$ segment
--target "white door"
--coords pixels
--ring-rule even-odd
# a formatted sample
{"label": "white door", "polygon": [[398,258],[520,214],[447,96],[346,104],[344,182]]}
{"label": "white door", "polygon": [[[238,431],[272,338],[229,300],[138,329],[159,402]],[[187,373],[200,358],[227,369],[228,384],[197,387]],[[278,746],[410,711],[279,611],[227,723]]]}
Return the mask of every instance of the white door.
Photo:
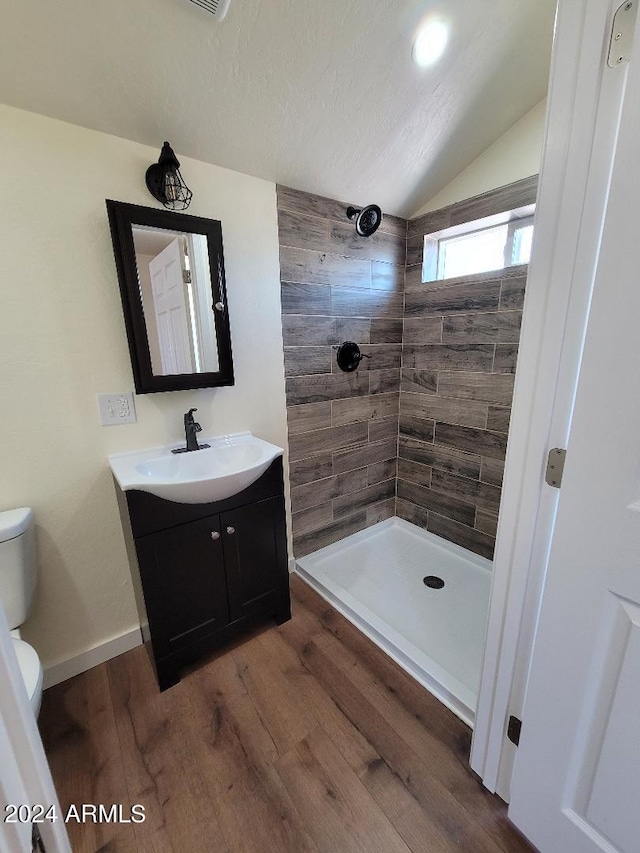
{"label": "white door", "polygon": [[149,263],[150,274],[163,374],[181,374],[194,372],[191,342],[190,314],[183,273],[183,256],[180,242],[177,238]]}
{"label": "white door", "polygon": [[634,57],[630,65],[574,415],[524,709],[522,735],[515,762],[509,817],[543,853],[637,853],[640,849],[640,153],[640,39],[636,31]]}

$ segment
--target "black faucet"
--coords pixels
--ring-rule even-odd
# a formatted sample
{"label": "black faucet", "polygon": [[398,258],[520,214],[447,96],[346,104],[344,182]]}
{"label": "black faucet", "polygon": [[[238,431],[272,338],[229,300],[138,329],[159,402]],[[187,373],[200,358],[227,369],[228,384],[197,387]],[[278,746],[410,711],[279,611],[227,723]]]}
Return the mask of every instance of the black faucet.
{"label": "black faucet", "polygon": [[179,453],[195,451],[209,447],[209,444],[199,444],[197,440],[197,433],[202,430],[201,425],[194,421],[193,414],[197,409],[192,407],[184,416],[184,423],[186,442],[186,447],[173,449],[171,453]]}

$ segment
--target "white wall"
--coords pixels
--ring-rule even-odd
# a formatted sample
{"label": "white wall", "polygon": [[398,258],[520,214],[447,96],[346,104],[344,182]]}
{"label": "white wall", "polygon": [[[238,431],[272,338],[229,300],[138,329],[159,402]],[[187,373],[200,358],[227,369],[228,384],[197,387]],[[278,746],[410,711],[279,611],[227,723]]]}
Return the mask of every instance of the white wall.
{"label": "white wall", "polygon": [[414,217],[472,197],[527,177],[538,174],[541,161],[547,99],[543,99],[507,131],[446,186],[413,215]]}
{"label": "white wall", "polygon": [[182,439],[182,414],[196,405],[204,436],[246,429],[285,447],[286,427],[275,184],[179,156],[184,176],[195,195],[188,213],[221,220],[222,224],[236,383],[234,387],[137,396],[137,424],[111,427],[99,426],[95,393],[134,389],[104,198],[158,207],[144,187],[145,168],[157,159],[163,139],[153,148],[0,105],[0,157],[3,163],[2,250],[2,301],[0,311],[0,510],[28,504],[35,509],[40,575],[34,611],[22,633],[39,651],[45,665],[64,661],[135,627],[138,622],[112,478],[107,463],[108,454]]}

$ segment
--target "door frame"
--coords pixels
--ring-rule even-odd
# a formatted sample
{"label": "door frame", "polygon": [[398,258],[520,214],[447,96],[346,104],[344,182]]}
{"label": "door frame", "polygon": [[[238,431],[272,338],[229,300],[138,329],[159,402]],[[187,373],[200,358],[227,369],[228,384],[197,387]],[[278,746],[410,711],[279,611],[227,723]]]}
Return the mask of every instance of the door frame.
{"label": "door frame", "polygon": [[[4,611],[0,605],[0,698],[0,795],[3,800],[3,817],[5,804],[43,805],[54,808],[55,820],[46,819],[38,825],[45,848],[51,853],[71,853],[67,831],[34,715],[19,668]],[[31,849],[31,832],[28,824],[3,823],[3,830],[8,842],[8,849],[15,850]]]}
{"label": "door frame", "polygon": [[529,268],[495,555],[486,644],[470,762],[487,787],[507,801],[516,749],[506,738],[507,721],[511,714],[521,716],[559,492],[544,482],[547,453],[551,448],[567,446],[605,211],[628,63],[612,69],[605,63],[613,15],[621,3],[608,0],[559,0],[551,67],[544,142],[535,219],[536,237]]}

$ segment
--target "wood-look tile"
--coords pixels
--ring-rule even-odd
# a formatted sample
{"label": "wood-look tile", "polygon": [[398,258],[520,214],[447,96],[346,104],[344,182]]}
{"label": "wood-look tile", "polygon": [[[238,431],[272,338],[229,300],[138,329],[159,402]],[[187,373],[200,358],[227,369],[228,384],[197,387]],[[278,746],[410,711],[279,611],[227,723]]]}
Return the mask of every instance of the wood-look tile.
{"label": "wood-look tile", "polygon": [[443,343],[517,343],[520,335],[521,317],[521,311],[502,311],[485,313],[452,315],[444,317],[442,336]]}
{"label": "wood-look tile", "polygon": [[358,491],[345,496],[338,497],[333,500],[333,511],[335,520],[351,515],[354,511],[358,511],[384,500],[395,497],[395,479],[392,478],[385,481],[376,483]]}
{"label": "wood-look tile", "polygon": [[433,441],[435,421],[415,416],[403,414],[400,418],[399,423],[399,430],[400,438],[405,437],[410,437],[418,440],[423,443]]}
{"label": "wood-look tile", "polygon": [[403,335],[403,321],[399,318],[385,318],[383,319],[372,319],[371,324],[370,340],[371,344],[401,344]]}
{"label": "wood-look tile", "polygon": [[338,343],[335,318],[320,316],[303,316],[282,314],[283,341],[284,346],[306,346],[310,345],[325,346]]}
{"label": "wood-look tile", "polygon": [[463,523],[459,523],[455,520],[430,510],[427,525],[427,530],[486,558],[492,561],[495,545],[495,539]]}
{"label": "wood-look tile", "polygon": [[296,405],[315,402],[328,401],[351,397],[367,395],[370,390],[368,370],[361,372],[319,375],[300,377],[290,377],[286,379],[286,397],[288,405]]}
{"label": "wood-look tile", "polygon": [[432,344],[422,345],[412,344],[403,346],[403,367],[430,370],[459,370],[482,371],[490,372],[493,366],[494,348],[493,344],[467,343],[465,344]]}
{"label": "wood-look tile", "polygon": [[483,456],[481,466],[480,479],[485,482],[498,486],[502,485],[504,473],[504,461],[499,459],[484,457]]}
{"label": "wood-look tile", "polygon": [[355,471],[351,471],[319,481],[296,487],[291,490],[291,496],[292,512],[298,512],[325,503],[330,500],[367,488],[367,469],[363,468]]}
{"label": "wood-look tile", "polygon": [[351,203],[328,198],[281,185],[276,185],[278,209],[287,210],[304,215],[315,216],[321,218],[342,221],[346,220],[346,209]]}
{"label": "wood-look tile", "polygon": [[296,376],[331,373],[332,361],[332,351],[330,347],[322,347],[307,346],[303,347],[284,347],[284,356],[285,376]]}
{"label": "wood-look tile", "polygon": [[443,208],[428,212],[418,217],[409,219],[407,233],[408,237],[417,235],[421,236],[442,230],[451,226],[451,214],[452,208],[456,205],[450,205]]}
{"label": "wood-look tile", "polygon": [[340,540],[367,527],[367,516],[365,511],[359,511],[351,515],[330,524],[320,530],[298,535],[293,537],[293,549],[295,558],[299,558]]}
{"label": "wood-look tile", "polygon": [[431,467],[403,458],[398,458],[397,474],[398,478],[406,481],[430,488],[431,486],[431,477],[432,471]]}
{"label": "wood-look tile", "polygon": [[475,515],[475,506],[471,503],[465,502],[433,490],[399,478],[397,485],[397,497],[416,504],[423,508],[443,515],[470,526],[474,525]]}
{"label": "wood-look tile", "polygon": [[371,369],[368,371],[370,379],[369,393],[373,395],[398,392],[400,383],[400,369],[377,370]]}
{"label": "wood-look tile", "polygon": [[282,314],[319,315],[329,316],[331,312],[330,288],[326,285],[319,285],[285,282],[283,281],[281,285]]}
{"label": "wood-look tile", "polygon": [[373,442],[386,440],[392,438],[397,439],[398,433],[398,416],[369,420],[369,441]]}
{"label": "wood-look tile", "polygon": [[526,276],[504,279],[502,283],[500,301],[500,311],[522,310],[524,306],[524,302],[526,285]]}
{"label": "wood-look tile", "polygon": [[495,538],[497,533],[498,515],[494,513],[488,512],[478,507],[476,514],[475,528],[481,532],[485,533]]}
{"label": "wood-look tile", "polygon": [[418,265],[422,265],[424,252],[424,235],[416,235],[414,236],[408,236],[406,243],[406,264],[408,267]]}
{"label": "wood-look tile", "polygon": [[507,407],[489,406],[487,424],[487,429],[494,431],[508,433],[511,413],[511,408]]}
{"label": "wood-look tile", "polygon": [[476,401],[450,398],[442,398],[434,395],[401,393],[400,400],[400,413],[401,417],[406,415],[470,427],[485,428],[487,419],[488,404]]}
{"label": "wood-look tile", "polygon": [[402,239],[406,241],[408,221],[404,218],[393,216],[384,212],[379,228],[379,229],[402,238]]}
{"label": "wood-look tile", "polygon": [[298,535],[322,528],[333,521],[333,515],[332,504],[329,500],[327,503],[297,512],[292,513],[292,531],[293,535]]}
{"label": "wood-look tile", "polygon": [[358,235],[353,223],[347,221],[343,223],[332,222],[330,228],[329,249],[332,253],[345,256],[386,262],[400,265],[405,263],[405,238],[393,235],[379,228],[372,236],[364,237]]}
{"label": "wood-look tile", "polygon": [[331,291],[331,314],[336,317],[391,318],[402,318],[403,312],[403,294],[376,290],[366,290],[347,286],[349,281],[340,280],[340,286],[332,286]]}
{"label": "wood-look tile", "polygon": [[447,423],[436,422],[434,442],[440,444],[460,450],[476,454],[493,459],[503,460],[505,456],[507,439],[506,435],[475,428]]}
{"label": "wood-look tile", "polygon": [[451,473],[436,469],[434,469],[430,487],[435,491],[441,492],[451,497],[470,502],[490,512],[498,513],[500,504],[501,490],[495,486],[489,485],[478,480],[461,477]]}
{"label": "wood-look tile", "polygon": [[404,265],[394,264],[378,261],[372,261],[371,266],[371,285],[372,289],[385,291],[400,292],[404,291],[404,284],[405,272]]}
{"label": "wood-look tile", "polygon": [[513,344],[497,344],[493,368],[493,372],[498,373],[515,373],[517,362],[519,345],[517,343]]}
{"label": "wood-look tile", "polygon": [[334,400],[331,404],[331,411],[332,425],[337,426],[358,421],[389,417],[398,414],[399,408],[399,393],[379,394],[339,400]]}
{"label": "wood-look tile", "polygon": [[405,291],[416,290],[421,290],[425,288],[422,280],[423,272],[422,261],[412,265],[407,265],[405,272]]}
{"label": "wood-look tile", "polygon": [[442,344],[443,317],[423,317],[421,318],[406,318],[404,321],[403,344],[407,345],[412,344],[417,344],[421,345],[430,344]]}
{"label": "wood-look tile", "polygon": [[367,422],[356,422],[350,424],[316,430],[291,436],[289,440],[289,461],[294,461],[344,448],[352,445],[364,443],[368,440]]}
{"label": "wood-look tile", "polygon": [[278,225],[279,243],[281,247],[288,247],[319,250],[325,252],[330,250],[329,244],[330,226],[328,220],[293,212],[283,209],[278,209]]}
{"label": "wood-look tile", "polygon": [[415,525],[424,530],[427,530],[428,514],[428,510],[409,501],[398,498],[396,501],[396,512],[397,516]]}
{"label": "wood-look tile", "polygon": [[381,442],[369,443],[364,446],[333,452],[333,473],[338,474],[376,463],[396,458],[397,452],[397,440],[393,438]]}
{"label": "wood-look tile", "polygon": [[479,480],[481,467],[481,458],[477,455],[462,452],[410,438],[405,435],[401,435],[399,441],[399,457],[410,460],[464,477]]}
{"label": "wood-look tile", "polygon": [[[402,344],[362,344],[360,347],[361,352],[364,356],[357,369],[359,371],[400,369],[402,357]],[[334,347],[332,357],[332,372],[339,374],[342,372],[337,363],[337,355],[338,347]]]}
{"label": "wood-look tile", "polygon": [[538,175],[533,175],[466,200],[452,204],[451,225],[463,224],[489,216],[536,203]]}
{"label": "wood-look tile", "polygon": [[395,456],[387,460],[368,465],[368,484],[371,485],[388,480],[393,479],[397,476],[397,460]]}
{"label": "wood-look tile", "polygon": [[370,261],[363,259],[351,258],[314,250],[285,247],[280,248],[281,281],[329,285],[338,281],[345,286],[353,288],[369,288],[371,281]]}
{"label": "wood-look tile", "polygon": [[332,476],[333,472],[333,462],[332,453],[329,449],[329,451],[312,456],[297,460],[290,460],[289,467],[289,477],[291,489],[292,488]]}
{"label": "wood-look tile", "polygon": [[394,497],[368,507],[366,510],[366,521],[367,527],[371,526],[380,522],[394,517],[396,513],[396,499]]}
{"label": "wood-look tile", "polygon": [[345,341],[354,341],[361,345],[366,344],[370,342],[370,334],[371,320],[362,318],[342,318],[336,318],[336,331],[337,339],[336,343],[340,344]]}
{"label": "wood-look tile", "polygon": [[535,203],[537,192],[538,175],[535,175],[473,197],[424,214],[408,221],[408,235],[432,233],[455,225],[473,221],[480,218]]}
{"label": "wood-look tile", "polygon": [[443,397],[450,397],[462,400],[470,400],[510,405],[513,394],[514,374],[506,374],[459,371],[439,371],[438,394]]}
{"label": "wood-look tile", "polygon": [[401,374],[401,391],[411,393],[436,394],[438,386],[438,370],[419,370],[407,368],[403,368]]}
{"label": "wood-look tile", "polygon": [[288,430],[290,436],[322,428],[331,426],[331,402],[322,402],[318,403],[305,404],[298,406],[291,406],[287,408]]}
{"label": "wood-look tile", "polygon": [[491,280],[478,283],[457,285],[430,289],[423,292],[415,291],[407,291],[405,295],[405,309],[407,317],[412,317],[461,313],[468,313],[474,311],[494,311],[498,309],[500,290],[500,280]]}

